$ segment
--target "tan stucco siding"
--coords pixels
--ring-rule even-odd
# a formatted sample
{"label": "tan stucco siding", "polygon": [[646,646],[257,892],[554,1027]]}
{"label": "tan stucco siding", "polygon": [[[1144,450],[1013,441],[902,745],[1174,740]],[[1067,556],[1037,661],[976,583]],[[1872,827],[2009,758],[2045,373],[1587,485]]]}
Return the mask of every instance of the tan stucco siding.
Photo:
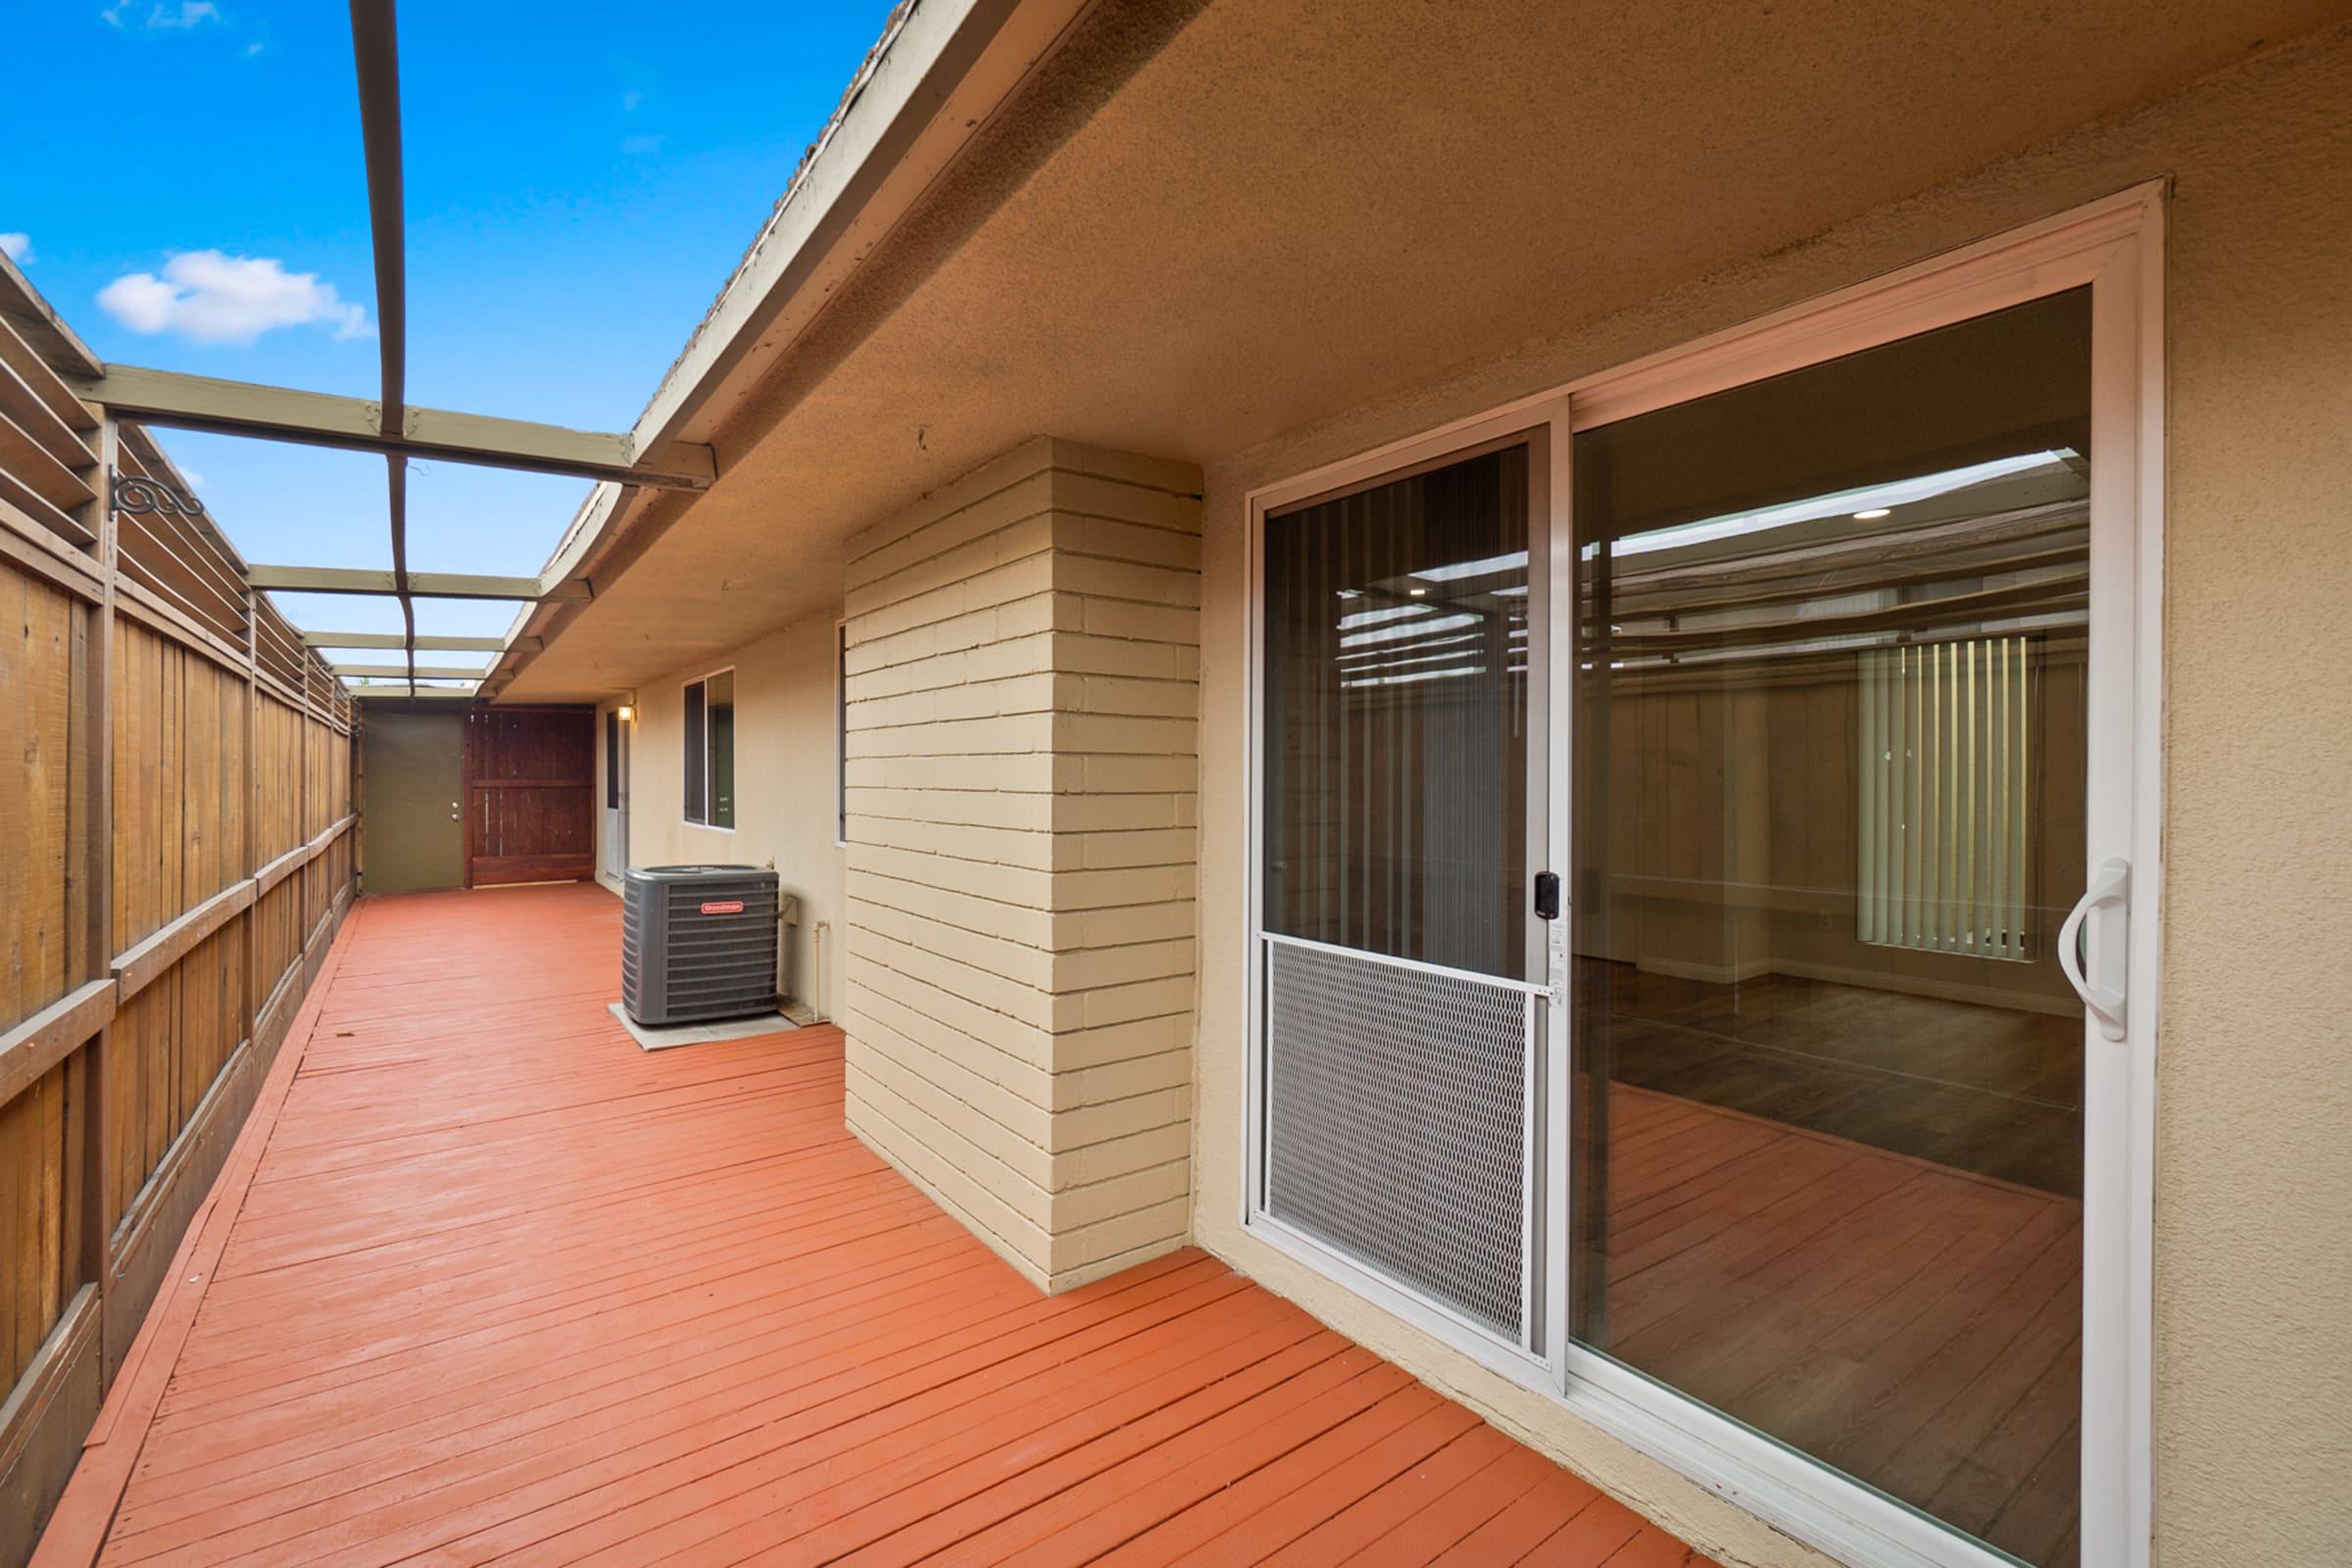
{"label": "tan stucco siding", "polygon": [[2160,175],[2177,178],[2170,218],[2164,951],[2156,1164],[2155,1530],[2160,1563],[2332,1562],[2352,1536],[2352,1498],[2340,1483],[2352,1456],[2352,1037],[2343,1003],[2344,955],[2352,950],[2352,760],[2351,599],[2352,266],[2352,33],[2339,29],[2241,65],[2127,120],[2086,129],[1704,282],[1574,329],[1530,316],[1519,350],[1348,406],[1312,410],[1302,433],[1207,466],[1203,506],[1201,989],[1193,1223],[1198,1241],[1645,1510],[1729,1564],[1819,1560],[1732,1505],[1260,1244],[1240,1226],[1246,885],[1245,496],[1250,489],[1632,360]]}
{"label": "tan stucco siding", "polygon": [[[837,842],[835,615],[822,612],[737,649],[701,659],[635,692],[629,809],[630,863],[641,866],[705,861],[774,864],[781,891],[800,900],[800,922],[787,934],[783,982],[799,1001],[829,1016],[838,1013],[844,985],[843,854]],[[728,665],[736,669],[736,825],[732,832],[690,823],[683,819],[683,683]],[[604,809],[601,749],[598,813]]]}
{"label": "tan stucco siding", "polygon": [[851,1126],[1042,1286],[1060,1290],[1165,1250],[1187,1235],[1197,778],[1198,479],[1191,470],[1041,440],[1024,446],[898,518],[854,537],[849,548],[848,1112]]}

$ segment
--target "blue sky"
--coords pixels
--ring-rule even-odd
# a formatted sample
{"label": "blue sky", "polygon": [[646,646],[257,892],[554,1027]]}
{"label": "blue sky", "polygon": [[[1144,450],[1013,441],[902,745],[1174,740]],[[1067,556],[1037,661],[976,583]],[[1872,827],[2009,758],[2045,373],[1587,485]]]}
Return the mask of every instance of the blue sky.
{"label": "blue sky", "polygon": [[[602,429],[626,429],[750,241],[886,21],[888,1],[526,5],[495,0],[407,0],[400,8],[409,249],[409,398],[412,403]],[[346,6],[325,0],[23,0],[11,16],[0,92],[16,124],[63,128],[44,156],[0,160],[0,237],[57,311],[107,360],[362,396],[376,393],[373,283]],[[169,431],[162,438],[248,561],[365,566],[390,564],[380,459]],[[541,564],[586,489],[582,482],[426,463],[411,467],[410,559],[414,568],[529,573]],[[280,597],[298,624],[398,630],[391,601]],[[514,606],[420,601],[420,631],[503,632]]]}

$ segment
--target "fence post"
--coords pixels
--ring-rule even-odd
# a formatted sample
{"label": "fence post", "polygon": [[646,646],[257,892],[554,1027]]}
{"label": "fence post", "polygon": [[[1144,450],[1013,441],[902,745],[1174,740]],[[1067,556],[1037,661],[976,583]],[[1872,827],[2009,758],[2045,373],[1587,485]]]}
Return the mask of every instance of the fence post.
{"label": "fence post", "polygon": [[[112,974],[113,792],[112,673],[118,545],[113,480],[119,454],[119,425],[110,416],[97,432],[97,495],[91,519],[101,598],[83,619],[88,632],[74,662],[71,713],[74,787],[69,800],[69,934],[75,948],[70,968],[77,986]],[[79,1233],[74,1240],[80,1278],[100,1289],[101,1365],[111,1370],[119,1359],[103,1343],[104,1305],[111,1285],[108,1250],[121,1195],[115,1191],[116,1162],[111,1147],[113,1024],[103,1027],[81,1053],[80,1157],[74,1173]]]}

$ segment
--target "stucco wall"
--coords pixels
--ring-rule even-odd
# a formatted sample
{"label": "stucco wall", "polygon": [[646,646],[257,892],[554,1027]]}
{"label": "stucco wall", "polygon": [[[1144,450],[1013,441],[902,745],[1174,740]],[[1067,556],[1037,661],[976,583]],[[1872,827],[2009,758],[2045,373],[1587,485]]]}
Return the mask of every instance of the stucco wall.
{"label": "stucco wall", "polygon": [[1244,939],[1244,494],[1251,487],[1557,385],[2161,174],[2178,178],[2171,220],[2165,942],[2159,1072],[2156,1504],[2158,1559],[2166,1565],[2338,1561],[2352,1533],[2352,1038],[2341,996],[2352,940],[2352,32],[2339,30],[2253,59],[2130,119],[2085,130],[1641,308],[1574,328],[1529,318],[1523,348],[1347,411],[1328,410],[1303,433],[1208,466],[1204,491],[1201,964],[1194,1221],[1197,1240],[1732,1562],[1793,1563],[1811,1554],[1613,1440],[1374,1309],[1244,1234],[1239,1225]]}
{"label": "stucco wall", "polygon": [[[829,1016],[838,1013],[843,993],[843,854],[836,842],[836,616],[827,612],[799,621],[731,653],[701,660],[638,690],[631,760],[630,858],[635,865],[711,861],[776,865],[782,890],[801,899],[800,924],[789,937],[785,982],[798,999]],[[737,710],[736,828],[730,832],[684,822],[682,747],[683,682],[733,664]],[[600,750],[599,806],[601,823],[603,776]]]}
{"label": "stucco wall", "polygon": [[849,925],[847,1111],[850,1127],[1042,1287],[1062,1290],[1180,1244],[1187,1232],[1191,1037],[1193,1032],[1199,480],[1194,469],[1037,439],[852,539],[848,548]]}

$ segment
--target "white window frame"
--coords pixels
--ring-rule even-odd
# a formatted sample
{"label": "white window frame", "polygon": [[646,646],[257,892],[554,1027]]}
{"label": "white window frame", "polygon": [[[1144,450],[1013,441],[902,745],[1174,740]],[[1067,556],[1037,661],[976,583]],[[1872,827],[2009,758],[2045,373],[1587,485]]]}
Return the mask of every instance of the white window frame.
{"label": "white window frame", "polygon": [[[694,804],[685,800],[685,782],[683,774],[687,739],[684,726],[685,697],[687,691],[698,685],[705,685],[719,674],[734,674],[738,667],[730,663],[682,680],[680,684],[681,772],[681,820],[683,825],[705,831],[733,834],[737,828],[696,819],[688,813]],[[704,752],[704,800],[701,805],[708,817],[710,810],[711,769],[709,745],[708,697],[706,692],[706,714],[703,740]],[[740,818],[740,791],[737,791],[738,814]],[[736,706],[740,709],[740,690]]]}
{"label": "white window frame", "polygon": [[[2127,1037],[2111,1043],[2086,1024],[2084,1159],[2083,1346],[2082,1539],[2084,1563],[2147,1568],[2152,1525],[2154,1143],[2162,871],[2165,182],[2150,181],[2042,220],[1642,360],[1249,492],[1247,510],[1246,913],[1239,956],[1246,978],[1241,1222],[1250,1234],[1500,1374],[1549,1395],[1575,1413],[1790,1534],[1845,1561],[1874,1568],[1995,1568],[2012,1560],[1596,1353],[1567,1344],[1566,1149],[1547,1152],[1546,1354],[1529,1358],[1275,1220],[1263,1211],[1262,876],[1263,525],[1269,512],[1523,428],[1551,429],[1552,537],[1571,541],[1571,434],[2077,288],[2092,289],[2092,616],[2099,627],[2089,671],[2088,866],[2115,853],[2131,858],[2128,956],[2110,921],[2095,936],[2093,961],[2108,973],[2125,964],[2131,1001]],[[1570,770],[1569,638],[1553,636],[1549,652],[1550,845],[1564,881]],[[1567,1009],[1549,1006],[1553,1127],[1566,1128]],[[1555,542],[1548,559],[1550,603],[1573,604],[1573,547]],[[1552,928],[1564,940],[1573,906]]]}

